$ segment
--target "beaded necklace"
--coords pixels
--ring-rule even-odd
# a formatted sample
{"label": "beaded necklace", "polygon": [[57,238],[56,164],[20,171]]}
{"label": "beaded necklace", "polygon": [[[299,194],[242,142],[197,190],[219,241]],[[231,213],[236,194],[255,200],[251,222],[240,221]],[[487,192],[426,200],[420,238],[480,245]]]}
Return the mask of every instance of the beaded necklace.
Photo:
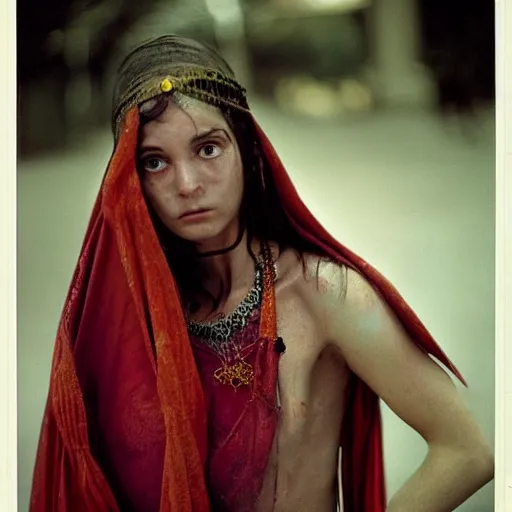
{"label": "beaded necklace", "polygon": [[247,326],[251,316],[257,308],[261,307],[264,293],[265,275],[270,273],[265,269],[270,269],[275,283],[276,275],[276,267],[272,260],[269,248],[265,244],[262,251],[262,255],[258,260],[255,267],[255,275],[253,285],[239,305],[229,315],[207,322],[197,322],[189,318],[187,320],[187,326],[189,333],[210,348],[221,359],[221,365],[214,373],[214,378],[220,383],[230,385],[235,388],[244,385],[249,385],[255,375],[252,366],[244,360],[244,354],[252,345],[242,347],[240,343],[235,341],[233,335]]}

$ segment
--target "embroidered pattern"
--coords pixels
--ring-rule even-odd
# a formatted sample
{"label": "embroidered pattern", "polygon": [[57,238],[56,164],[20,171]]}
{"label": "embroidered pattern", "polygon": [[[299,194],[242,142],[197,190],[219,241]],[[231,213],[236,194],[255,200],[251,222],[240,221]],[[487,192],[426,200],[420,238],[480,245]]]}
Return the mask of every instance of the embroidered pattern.
{"label": "embroidered pattern", "polygon": [[254,283],[253,286],[245,297],[235,310],[225,317],[211,322],[202,323],[191,320],[187,320],[187,326],[190,333],[212,348],[215,352],[221,356],[229,358],[232,354],[233,350],[229,343],[234,333],[243,329],[247,326],[249,317],[256,308],[260,306],[262,297],[263,287],[263,263],[260,261],[256,267]]}

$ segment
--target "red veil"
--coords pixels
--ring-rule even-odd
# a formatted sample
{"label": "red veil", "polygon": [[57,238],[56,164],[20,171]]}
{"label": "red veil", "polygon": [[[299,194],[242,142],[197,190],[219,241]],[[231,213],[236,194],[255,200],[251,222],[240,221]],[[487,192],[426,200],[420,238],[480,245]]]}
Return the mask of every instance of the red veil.
{"label": "red veil", "polygon": [[[117,359],[122,357],[125,365],[143,360],[146,373],[155,383],[165,437],[165,455],[162,468],[156,468],[161,476],[160,512],[207,512],[210,508],[204,476],[207,447],[206,411],[200,383],[176,286],[151,222],[137,174],[135,158],[139,118],[137,108],[133,108],[125,118],[122,131],[95,204],[57,333],[47,402],[36,461],[30,508],[30,512],[112,512],[120,510],[111,487],[92,452],[94,429],[88,412],[97,393],[108,393],[111,386],[129,386],[128,381],[116,378]],[[386,507],[379,398],[354,374],[348,389],[347,406],[340,442],[343,449],[343,481],[344,509],[348,512],[384,512]],[[371,266],[332,238],[315,219],[302,202],[273,148],[261,129],[256,125],[263,152],[270,164],[276,187],[285,210],[298,233],[326,254],[361,273],[385,299],[417,345],[445,365],[464,383],[461,376],[393,286]],[[90,378],[93,368],[103,385]],[[144,476],[145,468],[141,468],[140,477]]]}

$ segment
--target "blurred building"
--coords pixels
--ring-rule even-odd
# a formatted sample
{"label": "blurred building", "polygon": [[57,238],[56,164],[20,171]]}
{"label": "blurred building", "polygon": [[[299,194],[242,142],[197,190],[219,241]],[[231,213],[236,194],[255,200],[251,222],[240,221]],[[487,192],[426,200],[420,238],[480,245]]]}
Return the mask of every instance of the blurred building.
{"label": "blurred building", "polygon": [[177,33],[197,38],[220,49],[251,93],[305,116],[332,117],[370,113],[379,108],[404,107],[439,108],[443,112],[471,113],[477,104],[492,104],[494,88],[494,60],[493,3],[463,4],[459,1],[441,4],[440,0],[358,0],[152,0],[133,4],[120,0],[51,0],[50,4],[37,4],[31,0],[18,0],[19,157],[66,147],[90,131],[108,125],[112,79],[120,57],[139,42],[163,33]]}

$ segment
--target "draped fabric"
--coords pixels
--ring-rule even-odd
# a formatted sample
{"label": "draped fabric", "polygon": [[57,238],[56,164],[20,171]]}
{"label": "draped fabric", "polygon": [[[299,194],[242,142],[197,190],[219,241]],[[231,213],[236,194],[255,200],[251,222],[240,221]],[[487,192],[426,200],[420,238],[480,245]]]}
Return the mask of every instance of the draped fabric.
{"label": "draped fabric", "polygon": [[[136,152],[139,120],[138,109],[134,104],[116,128],[116,146],[95,204],[57,332],[47,401],[36,460],[30,508],[31,512],[114,512],[118,511],[171,512],[208,512],[211,507],[205,477],[208,454],[207,407],[198,370],[190,342],[177,286],[161,247],[145,202],[136,168]],[[348,512],[384,512],[386,505],[379,398],[356,376],[352,374],[347,393],[344,420],[340,438],[343,454],[342,470],[344,510]],[[296,232],[325,255],[359,272],[382,296],[418,346],[441,362],[463,381],[460,375],[395,288],[376,270],[328,234],[304,205],[268,139],[254,120],[262,155],[266,159],[282,205]],[[258,356],[265,396],[274,392],[278,368],[276,356],[268,350]],[[266,436],[255,449],[255,457],[263,461],[272,443],[273,429],[268,427]],[[275,313],[264,313],[262,329],[269,344],[275,333]],[[225,447],[225,464],[235,458],[244,445],[243,439],[237,436],[235,444]],[[258,415],[246,415],[248,425],[258,421]],[[148,503],[148,488],[156,498]],[[267,295],[267,306],[274,300]]]}
{"label": "draped fabric", "polygon": [[[344,423],[340,438],[340,445],[343,449],[342,470],[344,509],[348,512],[384,512],[386,508],[381,422],[379,398],[363,381],[353,374],[348,389]],[[258,136],[262,146],[262,150],[270,165],[277,190],[289,218],[297,232],[326,255],[361,274],[385,300],[409,334],[414,343],[426,353],[433,356],[453,373],[462,383],[466,384],[460,373],[432,337],[423,324],[392,284],[372,266],[336,240],[324,229],[307,208],[300,198],[273,147],[261,128],[256,123]]]}
{"label": "draped fabric", "polygon": [[[276,334],[275,309],[267,297],[265,305],[270,307],[256,309],[251,315],[246,326],[232,334],[231,341],[237,345],[245,363],[251,365],[254,371],[254,377],[250,385],[236,388],[218,382],[211,377],[220,364],[218,354],[199,338],[191,335],[191,339],[202,381],[208,412],[209,427],[208,431],[209,447],[206,475],[213,510],[227,512],[256,512],[264,481],[270,479],[270,494],[274,495],[276,479],[275,469],[269,458],[277,431],[279,416],[277,397],[278,366],[280,354],[275,348]],[[267,333],[264,328],[266,324],[270,327]],[[266,323],[267,318],[273,323]]]}
{"label": "draped fabric", "polygon": [[[142,193],[135,163],[138,121],[136,108],[129,113],[95,206],[58,329],[51,373],[49,394],[36,461],[30,511],[76,512],[81,510],[94,512],[119,510],[110,485],[92,453],[91,440],[94,436],[93,423],[87,419],[94,414],[95,394],[117,394],[109,414],[117,424],[125,406],[131,403],[130,382],[118,381],[109,370],[116,367],[116,360],[123,356],[125,365],[132,363],[135,372],[124,371],[126,378],[145,382],[149,388],[153,387],[160,407],[165,442],[161,476],[161,511],[209,511],[209,506],[203,474],[206,457],[206,416],[201,386],[191,348],[178,292],[153,227]],[[146,478],[139,468],[133,467],[134,477]],[[141,368],[140,358],[146,358],[147,364]]]}

